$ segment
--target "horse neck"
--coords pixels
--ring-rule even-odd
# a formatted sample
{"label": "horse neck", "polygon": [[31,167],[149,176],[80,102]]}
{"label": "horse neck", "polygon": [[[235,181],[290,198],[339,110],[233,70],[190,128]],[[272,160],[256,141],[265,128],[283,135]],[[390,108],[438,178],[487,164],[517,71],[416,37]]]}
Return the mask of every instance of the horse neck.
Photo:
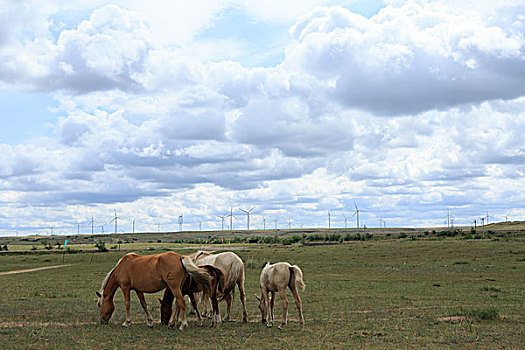
{"label": "horse neck", "polygon": [[118,287],[118,285],[117,280],[115,276],[117,271],[113,271],[107,281],[102,294],[104,298],[108,298],[112,299]]}

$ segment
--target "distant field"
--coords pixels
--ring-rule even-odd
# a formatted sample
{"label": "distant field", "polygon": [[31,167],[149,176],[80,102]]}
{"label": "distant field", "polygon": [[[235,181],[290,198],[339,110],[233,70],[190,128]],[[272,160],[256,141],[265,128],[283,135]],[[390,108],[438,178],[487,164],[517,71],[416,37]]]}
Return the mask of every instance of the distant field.
{"label": "distant field", "polygon": [[[124,253],[117,252],[64,254],[60,252],[29,254],[0,254],[0,271],[66,264],[72,266],[21,274],[0,276],[0,349],[46,348],[77,349],[135,348],[142,349],[170,348],[195,349],[224,348],[248,348],[253,349],[286,348],[324,349],[329,348],[377,348],[388,349],[411,348],[463,348],[468,349],[525,348],[525,315],[523,311],[525,294],[525,240],[470,240],[452,239],[412,240],[407,238],[348,243],[340,245],[304,246],[271,246],[251,245],[249,249],[235,251],[246,263],[246,285],[250,323],[240,324],[241,310],[237,292],[233,310],[234,322],[224,322],[219,330],[199,326],[194,316],[190,316],[190,327],[182,332],[161,326],[157,299],[162,293],[146,295],[147,300],[156,322],[152,330],[146,327],[144,314],[136,296],[132,294],[132,312],[134,323],[128,329],[120,326],[125,317],[122,294],[118,291],[115,298],[116,310],[108,326],[99,326],[95,293],[106,274]],[[261,324],[254,293],[259,294],[258,281],[261,266],[267,261],[288,261],[302,267],[307,288],[302,294],[306,326],[302,332],[297,319],[297,313],[289,292],[289,325],[283,330],[269,329]],[[281,305],[277,300],[275,314],[280,317]]]}
{"label": "distant field", "polygon": [[[56,235],[48,236],[0,237],[0,247],[6,245],[9,251],[40,251],[64,249],[65,240],[68,240],[68,248],[78,250],[96,250],[95,243],[102,242],[111,250],[160,249],[173,249],[197,247],[211,244],[215,247],[244,247],[255,237],[276,237],[280,240],[292,237],[304,237],[337,235],[343,236],[369,235],[373,240],[394,239],[404,236],[418,238],[432,238],[449,231],[456,232],[470,233],[472,227],[460,227],[452,228],[437,227],[433,228],[378,228],[358,229],[352,228],[312,229],[242,230],[163,232],[124,233],[120,234],[71,235],[63,236]],[[478,238],[494,239],[505,238],[525,238],[525,222],[508,222],[486,225],[484,229],[478,226],[476,232]]]}

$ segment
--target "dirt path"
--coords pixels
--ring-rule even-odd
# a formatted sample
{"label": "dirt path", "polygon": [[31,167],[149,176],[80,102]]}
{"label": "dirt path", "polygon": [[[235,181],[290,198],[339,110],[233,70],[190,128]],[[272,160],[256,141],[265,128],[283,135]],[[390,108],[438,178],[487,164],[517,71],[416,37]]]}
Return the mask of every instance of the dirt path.
{"label": "dirt path", "polygon": [[8,271],[4,272],[0,272],[0,275],[5,275],[22,273],[38,271],[42,270],[59,268],[64,267],[71,266],[71,264],[66,264],[64,265],[47,266],[43,267],[35,268],[19,270]]}

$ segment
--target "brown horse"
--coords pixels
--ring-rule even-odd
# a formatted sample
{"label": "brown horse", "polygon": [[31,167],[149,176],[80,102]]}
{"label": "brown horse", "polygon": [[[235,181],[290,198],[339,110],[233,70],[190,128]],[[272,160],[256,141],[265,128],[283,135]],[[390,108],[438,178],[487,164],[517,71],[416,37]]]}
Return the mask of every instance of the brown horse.
{"label": "brown horse", "polygon": [[[262,322],[267,324],[268,328],[273,326],[273,315],[275,296],[275,292],[278,292],[283,304],[283,315],[279,329],[285,326],[287,322],[287,312],[288,302],[286,296],[286,285],[292,291],[298,311],[301,325],[304,327],[304,319],[302,311],[302,302],[298,293],[298,289],[304,290],[306,286],[302,277],[302,271],[298,266],[290,264],[286,262],[282,262],[270,265],[268,262],[261,272],[260,281],[261,297],[256,296],[262,316]],[[271,300],[269,297],[269,292],[271,292]]]}
{"label": "brown horse", "polygon": [[[98,297],[99,315],[99,323],[107,324],[113,313],[115,308],[113,300],[116,291],[119,286],[124,296],[127,317],[122,326],[127,326],[131,323],[130,306],[130,290],[135,291],[147,316],[147,323],[148,327],[153,327],[153,319],[147,308],[143,293],[154,293],[169,287],[175,298],[177,306],[183,311],[181,325],[179,329],[183,330],[187,325],[184,297],[181,292],[181,286],[187,276],[191,276],[202,289],[209,290],[211,283],[211,278],[206,269],[198,268],[189,257],[180,255],[174,252],[166,252],[161,254],[142,256],[132,253],[126,254],[107,275],[102,284],[100,292],[96,292]],[[169,326],[173,327],[175,323],[175,317],[173,317]]]}
{"label": "brown horse", "polygon": [[[211,276],[211,287],[210,291],[207,291],[211,298],[213,307],[212,327],[215,323],[218,327],[221,321],[217,295],[224,292],[225,277],[222,269],[209,265],[204,265],[199,267],[206,269]],[[190,275],[185,281],[182,287],[182,294],[189,296],[193,308],[197,311],[197,315],[201,325],[203,321],[201,315],[198,310],[195,298],[195,294],[203,291],[202,287],[196,283],[196,282]],[[174,299],[174,295],[169,288],[166,288],[162,299],[158,299],[161,305],[161,324],[168,324],[172,313],[172,304]],[[177,307],[175,315],[178,321],[179,308]]]}
{"label": "brown horse", "polygon": [[[238,287],[243,310],[243,317],[242,321],[246,324],[247,320],[246,299],[244,286],[245,274],[245,268],[243,262],[239,256],[232,252],[224,252],[216,254],[212,251],[198,251],[189,255],[199,267],[208,264],[220,268],[224,271],[226,279],[226,283],[224,288],[224,292],[219,296],[221,301],[225,300],[227,304],[226,314],[224,319],[225,321],[230,319],[230,312],[234,294],[235,286]],[[208,308],[208,298],[207,293],[204,292],[201,300],[204,304],[204,312],[206,315]]]}

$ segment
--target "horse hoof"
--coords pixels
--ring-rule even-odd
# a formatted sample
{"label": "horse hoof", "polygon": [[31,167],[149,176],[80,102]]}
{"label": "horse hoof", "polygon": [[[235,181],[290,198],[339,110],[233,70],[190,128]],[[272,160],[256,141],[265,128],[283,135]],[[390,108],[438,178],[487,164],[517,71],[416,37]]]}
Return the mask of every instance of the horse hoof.
{"label": "horse hoof", "polygon": [[181,324],[179,328],[180,331],[181,329],[181,331],[185,329],[187,326],[188,325],[182,324]]}
{"label": "horse hoof", "polygon": [[127,327],[132,323],[127,321],[126,321],[122,324],[123,327]]}
{"label": "horse hoof", "polygon": [[153,328],[153,322],[149,323],[147,323],[147,325],[149,328]]}

